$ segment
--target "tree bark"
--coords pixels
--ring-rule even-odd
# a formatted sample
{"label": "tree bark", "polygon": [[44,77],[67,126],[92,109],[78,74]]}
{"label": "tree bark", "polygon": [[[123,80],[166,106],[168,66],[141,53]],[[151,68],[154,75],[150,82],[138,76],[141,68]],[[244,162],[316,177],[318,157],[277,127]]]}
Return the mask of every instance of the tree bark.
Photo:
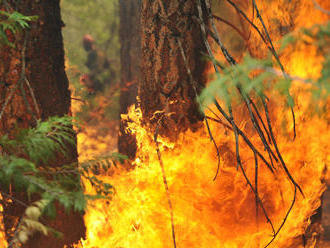
{"label": "tree bark", "polygon": [[185,55],[188,66],[191,71],[192,78],[197,84],[197,92],[204,86],[206,81],[205,70],[207,65],[206,61],[202,59],[202,53],[206,53],[199,24],[195,21],[194,17],[198,17],[197,5],[197,1],[175,0],[166,1],[164,0],[142,0],[141,20],[142,32],[142,50],[141,77],[139,87],[139,94],[144,122],[147,124],[155,125],[158,118],[154,115],[156,111],[161,111],[165,116],[161,122],[160,134],[175,138],[178,133],[188,128],[193,128],[202,118],[196,102],[196,95],[181,53],[179,42],[181,42]]}
{"label": "tree bark", "polygon": [[[37,15],[39,20],[31,23],[30,28],[11,36],[11,40],[15,42],[15,49],[4,46],[0,47],[0,81],[4,83],[0,85],[0,104],[3,115],[0,121],[0,135],[10,134],[19,128],[27,128],[35,126],[37,119],[45,120],[51,116],[62,116],[70,113],[70,92],[68,88],[68,81],[64,68],[64,55],[61,29],[63,25],[60,14],[59,0],[47,1],[26,0],[22,1],[7,1],[10,8],[28,16]],[[45,224],[65,234],[61,240],[51,236],[46,237],[39,234],[32,237],[23,248],[61,248],[65,245],[70,246],[84,236],[85,228],[82,215],[77,213],[66,214],[62,208],[58,208],[56,219]],[[25,207],[15,202],[4,205],[4,222],[7,233],[7,238],[10,238],[11,230],[17,223],[17,219],[23,215]],[[77,152],[76,147],[70,147],[72,155],[68,158],[59,158],[50,165],[56,167],[63,164],[77,161]],[[12,190],[11,195],[29,205],[26,195]],[[1,10],[5,10],[5,5],[0,6]]]}
{"label": "tree bark", "polygon": [[[128,107],[136,103],[136,100],[138,88],[138,81],[140,73],[141,38],[140,29],[140,14],[141,0],[120,0],[120,29],[121,51],[121,81],[120,104],[120,114],[127,114]],[[127,122],[121,119],[120,124],[120,132],[118,140],[118,148],[119,152],[126,155],[132,159],[135,157],[136,149],[136,143],[135,136],[126,131]]]}

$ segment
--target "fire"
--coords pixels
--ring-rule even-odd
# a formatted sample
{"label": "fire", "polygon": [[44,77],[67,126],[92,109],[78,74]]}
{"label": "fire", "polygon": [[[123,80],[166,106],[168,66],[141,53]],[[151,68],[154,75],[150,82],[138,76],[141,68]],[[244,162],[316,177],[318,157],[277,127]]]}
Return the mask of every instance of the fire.
{"label": "fire", "polygon": [[[0,245],[0,247],[2,247],[1,245],[3,245],[3,247],[7,247],[8,243],[7,245],[5,234],[1,229],[0,234],[0,240],[3,244]],[[3,217],[1,214],[0,219],[0,223],[3,223]],[[4,211],[3,210],[3,208],[0,204],[0,212]],[[0,225],[1,228],[3,228],[3,225]],[[2,198],[0,195],[0,200],[2,200]]]}
{"label": "fire", "polygon": [[[174,223],[177,247],[184,248],[193,247],[256,248],[263,247],[271,240],[272,231],[259,206],[257,215],[254,195],[249,188],[240,170],[236,169],[233,133],[229,129],[210,121],[212,131],[220,150],[220,173],[217,179],[213,181],[217,163],[216,151],[210,140],[205,126],[194,132],[189,130],[179,136],[178,140],[174,143],[162,137],[158,139],[169,187],[170,196],[173,204]],[[129,170],[118,168],[101,178],[115,187],[116,192],[112,201],[97,201],[92,203],[85,215],[85,221],[87,228],[87,237],[77,247],[86,248],[134,248],[145,247],[168,248],[172,247],[170,211],[166,195],[152,130],[141,124],[142,115],[140,109],[132,105],[128,115],[133,121],[128,128],[136,134],[138,150],[133,169]],[[316,115],[306,115],[309,96],[305,90],[306,86],[296,82],[292,90],[295,97],[296,129],[297,137],[293,142],[291,126],[284,123],[284,130],[280,115],[288,115],[287,120],[291,118],[289,112],[284,112],[280,104],[272,104],[272,122],[279,147],[293,177],[303,189],[304,197],[299,194],[291,212],[278,236],[269,247],[279,248],[292,247],[303,247],[302,237],[310,222],[310,218],[321,204],[320,198],[326,187],[324,183],[326,166],[330,163],[330,141],[329,123],[324,119]],[[282,169],[278,169],[273,176],[264,164],[260,163],[259,180],[259,191],[268,213],[276,229],[281,225],[292,202],[293,196],[293,188]],[[287,51],[281,58],[289,74],[301,77],[319,77],[322,59],[315,48],[308,49],[303,44],[294,51]],[[101,138],[96,127],[91,125],[78,134],[78,142],[80,159],[90,158],[91,156],[112,150],[114,142],[110,135]],[[320,13],[314,14],[312,1],[302,1],[301,6],[295,10],[298,15],[293,26],[296,28],[322,22],[327,18]],[[241,154],[244,168],[251,179],[254,175],[254,154],[246,147],[242,145]],[[285,5],[282,1],[268,2],[260,7],[266,11],[265,17],[272,9],[279,9],[280,4]],[[278,15],[289,24],[288,10],[282,8]],[[240,125],[241,130],[249,131],[246,122],[242,121]],[[252,133],[251,141],[257,143],[257,135]],[[87,183],[85,192],[93,192],[92,188]],[[308,18],[309,14],[313,11],[315,18]],[[273,33],[272,36],[279,38],[281,34]],[[315,247],[314,242],[305,247]],[[328,9],[329,3],[321,6]]]}
{"label": "fire", "polygon": [[[216,181],[212,181],[216,170],[217,160],[215,148],[210,141],[205,127],[195,132],[189,131],[182,133],[174,144],[163,137],[159,137],[160,147],[168,182],[170,195],[173,204],[174,222],[177,247],[264,247],[272,238],[271,228],[260,208],[257,215],[254,195],[249,188],[240,170],[236,169],[233,135],[231,131],[218,124],[211,122],[211,129],[221,152],[221,172]],[[111,202],[97,202],[86,212],[87,238],[79,245],[84,248],[105,247],[125,248],[152,247],[167,248],[172,247],[170,209],[168,204],[155,144],[153,140],[153,130],[141,125],[141,111],[132,106],[128,115],[134,121],[128,128],[137,135],[138,151],[134,169],[127,171],[119,168],[110,176],[102,178],[116,187],[116,194]],[[297,137],[293,142],[290,127],[287,123],[284,130],[280,116],[287,115],[287,119],[291,118],[289,112],[285,112],[279,104],[272,104],[272,120],[278,145],[293,177],[302,188],[305,196],[298,194],[294,205],[282,229],[270,247],[304,247],[302,238],[310,223],[310,218],[321,204],[320,198],[326,187],[324,183],[326,166],[330,163],[328,122],[317,115],[306,115],[309,96],[305,91],[306,87],[297,81],[292,90],[295,96],[296,126]],[[276,230],[281,225],[292,202],[294,190],[282,169],[278,169],[274,175],[260,162],[259,193]],[[308,48],[302,44],[293,51],[285,53],[280,57],[288,73],[296,76],[315,78],[319,76],[322,60],[315,48]],[[302,5],[295,8],[296,18],[291,28],[305,27],[327,20],[324,14],[312,11],[312,1],[303,1]],[[273,1],[261,6],[267,14],[274,9],[280,9],[279,18],[283,17],[282,29],[288,28],[283,23],[291,24],[287,9],[279,8],[283,1]],[[249,178],[254,177],[254,154],[244,145],[240,152]],[[249,132],[246,122],[242,121],[239,128]],[[311,240],[305,247],[315,247],[315,239]],[[257,135],[252,133],[251,141],[257,143]],[[276,39],[282,35],[275,32],[270,35]],[[306,15],[316,17],[307,19]]]}
{"label": "fire", "polygon": [[[166,171],[171,197],[173,202],[174,220],[178,247],[263,247],[271,239],[271,230],[259,208],[259,220],[256,220],[254,197],[247,185],[240,171],[236,171],[232,134],[213,123],[211,127],[220,146],[221,156],[221,174],[215,182],[212,181],[216,168],[216,155],[214,147],[210,142],[205,128],[194,133],[189,131],[181,135],[178,141],[173,144],[161,138],[161,151]],[[132,108],[129,115],[136,121],[129,126],[137,136],[139,151],[135,164],[136,168],[128,172],[118,171],[110,177],[103,177],[116,187],[116,195],[111,203],[98,203],[87,212],[85,219],[88,227],[87,240],[83,242],[83,247],[172,247],[169,210],[154,142],[150,130],[141,126],[140,122],[141,114],[139,109]],[[272,247],[302,247],[302,242],[299,238],[305,231],[309,223],[308,219],[320,205],[320,197],[325,188],[322,182],[325,166],[330,159],[328,154],[330,133],[325,132],[328,127],[326,122],[316,117],[306,118],[302,115],[298,115],[297,138],[293,143],[287,136],[281,136],[280,131],[276,134],[278,142],[291,173],[304,190],[305,198],[299,195],[290,216]],[[293,188],[282,171],[277,171],[276,178],[261,166],[260,192],[276,228],[280,225],[293,198]],[[246,148],[242,153],[245,168],[250,176],[254,173],[253,154]]]}

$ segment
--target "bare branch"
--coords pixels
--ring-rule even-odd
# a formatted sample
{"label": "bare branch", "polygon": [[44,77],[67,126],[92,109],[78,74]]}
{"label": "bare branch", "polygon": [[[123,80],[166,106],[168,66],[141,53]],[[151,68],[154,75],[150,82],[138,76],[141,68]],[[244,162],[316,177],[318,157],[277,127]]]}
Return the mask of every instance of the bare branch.
{"label": "bare branch", "polygon": [[[159,162],[161,168],[163,181],[167,197],[168,203],[170,210],[171,225],[173,244],[174,248],[178,247],[177,246],[176,243],[176,237],[174,223],[174,218],[173,207],[172,203],[166,175],[164,166],[159,147],[158,139],[157,141],[159,131],[159,127],[164,116],[164,113],[158,120],[156,128],[154,134],[154,141],[156,145],[156,149]],[[167,101],[168,103],[168,98]]]}

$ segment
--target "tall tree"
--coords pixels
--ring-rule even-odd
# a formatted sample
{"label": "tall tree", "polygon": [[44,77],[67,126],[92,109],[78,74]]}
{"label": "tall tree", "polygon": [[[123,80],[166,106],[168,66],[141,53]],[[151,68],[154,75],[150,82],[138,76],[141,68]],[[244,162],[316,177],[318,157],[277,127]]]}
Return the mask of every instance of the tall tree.
{"label": "tall tree", "polygon": [[194,90],[194,83],[197,92],[205,85],[206,79],[204,72],[207,65],[206,61],[202,59],[202,53],[206,52],[201,33],[200,24],[193,18],[198,16],[198,12],[196,6],[196,1],[187,1],[183,0],[173,1],[167,1],[161,0],[157,1],[147,0],[142,0],[141,20],[142,52],[141,75],[139,89],[139,93],[143,115],[146,123],[154,123],[159,119],[153,114],[156,112],[164,114],[165,118],[162,118],[162,123],[160,132],[169,136],[175,136],[179,132],[192,127],[202,118],[196,102],[196,93]]}
{"label": "tall tree", "polygon": [[[121,56],[121,75],[120,108],[120,114],[126,114],[129,106],[136,103],[136,100],[138,88],[138,81],[140,73],[141,38],[140,31],[140,16],[141,0],[120,0],[120,29],[121,51],[120,58]],[[134,135],[126,132],[127,122],[121,119],[120,126],[120,132],[118,140],[118,148],[119,152],[127,155],[131,158],[135,157],[136,147],[136,143]]]}
{"label": "tall tree", "polygon": [[[38,16],[37,20],[31,24],[29,29],[15,34],[9,33],[10,39],[15,45],[14,47],[4,46],[0,47],[0,83],[1,110],[0,119],[0,135],[9,134],[9,136],[19,128],[26,128],[35,126],[38,119],[44,120],[52,116],[62,116],[70,113],[70,92],[68,88],[68,81],[64,69],[64,55],[61,29],[63,25],[60,14],[59,0],[51,1],[38,1],[32,0],[16,1],[1,1],[0,9],[10,12],[17,11],[27,16]],[[56,219],[47,221],[47,225],[65,234],[62,239],[36,234],[23,246],[27,248],[37,248],[41,247],[62,248],[65,244],[69,246],[84,236],[85,228],[82,216],[77,213],[66,214],[62,208],[58,208]],[[7,238],[12,238],[13,230],[17,224],[18,218],[22,216],[26,207],[30,202],[26,194],[20,193],[13,188],[3,196],[14,200],[4,204],[4,222]],[[77,154],[76,147],[70,146],[71,152],[68,158],[59,156],[51,165],[55,168],[63,164],[77,161]]]}
{"label": "tall tree", "polygon": [[[230,68],[235,68],[237,62],[224,45],[213,21],[213,16],[208,5],[212,1],[158,0],[143,0],[141,14],[141,38],[142,50],[141,75],[139,89],[140,106],[142,110],[144,123],[156,127],[155,138],[158,132],[172,138],[187,128],[192,128],[203,118],[197,109],[197,104],[195,100],[196,95],[205,84],[204,72],[206,68],[206,62],[201,59],[202,52],[207,54],[213,59],[215,70],[222,68],[221,64],[216,63],[210,47],[206,50],[204,45],[209,46],[205,35],[209,35],[220,48]],[[226,108],[224,110],[217,101],[213,99],[219,113],[229,124],[228,125],[235,135],[237,165],[243,173],[248,184],[255,196],[256,202],[256,211],[258,216],[258,208],[262,209],[267,221],[273,226],[258,192],[257,171],[254,186],[246,174],[240,158],[239,149],[240,145],[238,137],[241,137],[255,155],[256,172],[258,168],[258,156],[273,173],[273,160],[280,161],[276,166],[283,167],[295,190],[295,198],[291,206],[295,203],[297,191],[302,193],[302,189],[291,175],[277,145],[269,115],[268,104],[265,100],[267,97],[259,92],[263,108],[259,110],[249,92],[245,92],[240,82],[233,86],[234,90],[223,93]],[[271,39],[255,1],[251,1],[257,17],[262,23],[258,38],[264,41],[282,68]],[[246,108],[244,113],[233,113],[232,103],[227,94],[238,91],[238,97]],[[266,160],[256,147],[250,142],[249,137],[252,132],[259,137],[264,149],[269,155],[270,161]],[[250,122],[249,133],[244,132],[238,128],[237,121],[244,116]],[[286,216],[279,229],[275,231],[273,227],[274,237],[270,243],[276,238],[287,218]],[[260,115],[261,110],[263,115],[267,116],[267,128]],[[172,234],[175,248],[175,236],[172,213]],[[162,167],[160,152],[157,148],[159,161]],[[239,14],[246,17],[244,13],[236,7]],[[258,27],[248,19],[253,28]],[[273,140],[267,142],[266,134]],[[206,26],[208,19],[211,23],[210,27]],[[236,6],[233,2],[228,0],[232,5]],[[287,211],[288,216],[292,208]],[[172,202],[168,199],[170,207]],[[236,76],[230,74],[231,78]],[[313,228],[311,233],[315,233]],[[219,20],[223,20],[220,16]]]}

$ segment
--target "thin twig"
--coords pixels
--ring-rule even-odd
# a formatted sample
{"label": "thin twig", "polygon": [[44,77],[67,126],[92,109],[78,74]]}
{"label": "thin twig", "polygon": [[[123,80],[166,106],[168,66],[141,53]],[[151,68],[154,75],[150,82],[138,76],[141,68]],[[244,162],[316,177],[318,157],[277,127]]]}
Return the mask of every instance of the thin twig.
{"label": "thin twig", "polygon": [[[265,148],[270,155],[272,157],[273,157],[276,162],[279,160],[277,158],[270,147],[267,142],[264,134],[260,127],[260,126],[254,114],[253,113],[250,105],[252,104],[252,100],[242,93],[242,96],[248,98],[244,101],[248,109],[250,117],[254,127],[256,130]],[[255,110],[259,116],[260,116],[259,112],[256,107]]]}
{"label": "thin twig", "polygon": [[[199,101],[197,89],[197,84],[194,80],[185,54],[181,41],[177,38],[176,40],[179,46],[184,63],[189,77],[189,79],[193,87],[195,95],[197,101]],[[217,156],[217,168],[213,181],[215,181],[218,175],[220,168],[220,154],[218,146],[212,134],[207,118],[205,117],[205,113],[202,113],[203,115],[204,120],[206,124],[208,132],[210,139],[214,146],[216,150]]]}
{"label": "thin twig", "polygon": [[[28,81],[27,80],[26,78],[26,74],[25,70],[26,66],[25,53],[23,53],[22,56],[21,60],[22,60],[21,78],[19,81],[19,85],[22,96],[28,111],[34,119],[34,120],[36,123],[38,119],[35,115],[26,96],[26,93],[24,87],[24,82]],[[23,48],[26,49],[26,45],[28,37],[28,31],[25,31]],[[28,86],[29,88],[29,84],[27,84]],[[32,93],[33,91],[31,87]]]}
{"label": "thin twig", "polygon": [[[261,140],[264,145],[266,150],[271,154],[276,161],[278,160],[270,148],[260,127],[254,116],[253,112],[251,111],[250,104],[253,100],[247,95],[242,92],[240,84],[239,86],[238,84],[237,88],[245,103],[249,111],[249,114],[252,122]],[[234,67],[237,63],[235,60],[230,54],[221,41],[220,36],[213,21],[211,13],[209,16],[211,17],[211,22],[214,34],[214,37],[217,43],[220,47],[221,49],[223,54],[228,62]],[[255,111],[259,112],[258,111],[257,108]],[[232,115],[231,118],[233,118]]]}
{"label": "thin twig", "polygon": [[25,66],[26,68],[25,59],[25,55],[27,38],[25,35],[25,37],[22,50],[21,53],[21,61],[22,59],[21,72],[20,77],[18,81],[15,85],[10,91],[9,95],[6,99],[4,104],[2,107],[0,114],[0,121],[2,118],[4,113],[7,106],[11,100],[15,93],[17,89],[22,83],[24,81],[25,75]]}
{"label": "thin twig", "polygon": [[[233,6],[236,10],[237,12],[241,14],[248,23],[256,30],[263,41],[267,46],[271,51],[271,49],[268,45],[268,44],[265,38],[261,32],[258,28],[247,16],[235,3],[230,0],[227,0],[227,2]],[[254,11],[254,8],[253,9]]]}
{"label": "thin twig", "polygon": [[[274,47],[271,39],[267,29],[264,23],[257,7],[254,0],[252,0],[253,6],[253,11],[256,10],[257,14],[257,18],[259,18],[260,19],[266,34],[268,41],[266,39],[263,35],[259,29],[247,16],[237,5],[230,0],[226,1],[233,6],[245,19],[257,32],[267,47],[271,52],[275,58],[279,65],[284,76],[285,78],[288,74],[285,71],[283,66],[280,60]],[[290,106],[292,116],[293,120],[293,126],[294,140],[296,137],[296,124],[294,111],[292,106]]]}
{"label": "thin twig", "polygon": [[213,181],[215,181],[219,173],[220,169],[220,153],[218,147],[214,138],[211,131],[207,118],[206,117],[204,118],[207,128],[210,138],[213,143],[215,148],[216,148],[217,156],[217,169],[215,175],[213,179]]}
{"label": "thin twig", "polygon": [[[269,169],[273,174],[274,172],[274,167],[270,165],[266,159],[264,157],[252,143],[249,139],[244,133],[236,124],[237,123],[233,122],[237,129],[238,134],[241,135],[247,145],[249,146],[251,150],[256,152],[258,156],[259,156]],[[214,103],[217,108],[219,111],[225,118],[230,124],[231,122],[230,118],[219,104],[219,103],[215,101]]]}
{"label": "thin twig", "polygon": [[[217,102],[216,100],[214,101],[216,106],[222,115],[226,118],[228,122],[230,122],[233,128],[235,134],[236,152],[236,159],[238,164],[238,168],[241,168],[243,174],[248,184],[253,192],[261,207],[267,220],[270,224],[272,228],[274,234],[275,234],[275,230],[273,225],[265,209],[257,191],[253,187],[245,172],[240,159],[239,151],[238,128],[234,121],[231,104],[227,98],[227,104],[229,111],[229,117]],[[209,18],[211,18],[211,24],[213,28],[214,34],[213,36],[220,47],[226,59],[232,66],[236,66],[236,62],[221,42],[220,37],[218,33],[212,18],[212,14],[208,13]],[[198,9],[200,22],[202,23],[202,15],[201,0],[198,1],[199,5],[197,7]],[[254,152],[254,154],[257,154],[252,144],[251,143],[251,148]],[[210,6],[208,0],[205,0],[206,6]],[[242,98],[249,104],[242,93],[241,91]],[[214,57],[211,50],[209,53],[211,57]],[[205,25],[201,25],[202,30],[205,29]],[[242,136],[245,136],[242,131]],[[203,33],[206,34],[205,30]],[[246,141],[248,140],[246,136]],[[216,68],[214,64],[215,70]],[[251,99],[248,100],[252,101]]]}
{"label": "thin twig", "polygon": [[[255,167],[255,187],[256,195],[260,194],[259,193],[258,188],[258,168],[259,170],[258,163],[258,157],[256,153],[257,152],[252,152],[254,153]],[[258,228],[258,221],[259,217],[258,208],[258,200],[256,196],[255,195],[256,209],[256,223]]]}
{"label": "thin twig", "polygon": [[27,78],[25,78],[25,81],[29,89],[31,97],[32,97],[35,109],[37,113],[37,118],[40,119],[40,117],[41,117],[39,108],[34,92]]}
{"label": "thin twig", "polygon": [[73,100],[80,101],[84,103],[85,103],[87,102],[83,99],[72,97],[70,98]]}
{"label": "thin twig", "polygon": [[11,199],[11,200],[16,202],[21,205],[25,207],[28,207],[28,205],[22,201],[21,201],[18,199],[5,192],[1,190],[0,189],[0,194],[6,197]]}
{"label": "thin twig", "polygon": [[[22,80],[19,86],[20,86],[21,95],[22,95],[24,103],[25,103],[28,113],[32,116],[35,122],[37,122],[38,118],[35,115],[26,96],[26,92],[25,91],[23,82],[26,80]],[[24,79],[25,77],[25,71],[24,73]]]}
{"label": "thin twig", "polygon": [[[207,37],[206,30],[206,26],[203,21],[202,16],[203,16],[202,11],[201,4],[201,0],[198,0],[199,4],[197,5],[199,17],[200,18],[196,20],[200,25],[202,33],[203,34],[205,47],[206,47],[210,57],[213,58],[212,62],[213,60],[214,62],[214,56],[212,50],[207,39],[205,38]],[[262,155],[253,145],[249,140],[245,134],[238,128],[236,124],[235,125],[237,128],[238,134],[240,134],[251,149],[257,152],[258,155],[272,172],[273,172],[273,168],[272,167]],[[214,103],[217,108],[220,112],[227,120],[230,123],[234,122],[235,123],[233,119],[232,121],[231,121],[230,117],[224,111],[216,100],[214,100]],[[212,17],[211,11],[210,9],[210,5],[208,1],[205,2],[205,3],[208,10],[209,11],[208,15],[211,19]],[[219,78],[219,72],[217,66],[213,63],[214,68],[217,75]],[[227,51],[219,39],[218,39],[224,51]],[[226,54],[227,54],[229,60],[233,60],[233,58],[229,55],[228,51]],[[215,33],[214,36],[216,37]]]}
{"label": "thin twig", "polygon": [[0,120],[2,119],[3,115],[8,104],[10,102],[18,87],[18,83],[17,82],[13,88],[11,88],[9,95],[6,99],[2,107],[0,114]]}
{"label": "thin twig", "polygon": [[[239,168],[241,169],[246,181],[256,197],[256,216],[258,221],[258,203],[262,209],[267,220],[271,225],[273,232],[273,237],[266,247],[274,240],[284,225],[294,205],[296,198],[297,187],[303,196],[303,193],[300,187],[295,181],[291,175],[282,157],[278,147],[273,133],[266,102],[267,96],[261,95],[268,126],[268,129],[263,121],[259,112],[256,106],[250,97],[243,92],[242,92],[240,84],[237,88],[248,109],[251,120],[268,153],[272,166],[264,159],[265,164],[269,167],[272,172],[274,167],[272,160],[272,158],[280,160],[282,167],[295,188],[293,201],[287,213],[280,226],[276,231],[267,213],[259,196],[258,187],[258,162],[257,157],[259,156],[263,158],[261,154],[259,155],[257,151],[253,145],[241,130],[237,126],[234,120],[230,101],[226,99],[227,106],[229,111],[229,115],[227,115],[218,102],[214,100],[215,105],[219,111],[232,126],[235,134],[236,154],[236,158]],[[241,161],[239,153],[239,144],[238,135],[241,135],[245,141],[250,147],[254,153],[255,161],[255,189],[246,174]],[[254,28],[255,28],[260,35],[267,46],[272,52],[280,66],[283,74],[286,78],[286,74],[273,45],[268,32],[264,24],[254,0],[252,0],[254,6],[253,11],[256,10],[257,16],[261,21],[265,30],[268,41],[267,41],[260,31],[247,17],[244,12],[240,11]],[[224,46],[221,40],[213,21],[213,16],[210,10],[210,8],[207,8],[207,16],[211,19],[211,23],[213,31],[209,30],[207,31],[220,47],[223,54],[226,59],[233,67],[237,63]],[[199,0],[198,3],[199,21],[203,35],[206,37],[206,27],[202,19],[202,15],[201,0]],[[275,155],[271,150],[260,126],[258,121],[260,121],[263,128],[267,134],[268,140],[272,142],[276,151],[277,157]],[[210,57],[214,59],[214,57],[205,37],[204,41],[209,53]],[[295,131],[295,118],[293,108],[291,107],[294,129],[294,137],[296,136]],[[208,0],[205,0],[205,5],[209,7],[210,5]],[[219,75],[215,64],[213,64],[218,77]],[[256,112],[257,118],[252,110],[250,105],[252,105],[253,109]],[[228,1],[233,5],[233,3],[229,0]],[[235,8],[239,9],[235,4]]]}
{"label": "thin twig", "polygon": [[269,131],[268,131],[264,122],[259,112],[258,110],[257,112],[257,107],[253,101],[251,103],[257,115],[257,116],[259,119],[263,127],[265,132],[266,132],[268,140],[269,143],[272,144],[271,137],[270,139]]}
{"label": "thin twig", "polygon": [[288,217],[292,210],[296,200],[297,188],[298,187],[294,186],[294,194],[292,202],[289,209],[288,210],[280,226],[277,230],[272,239],[267,244],[264,248],[267,248],[275,239],[284,225],[287,220]]}
{"label": "thin twig", "polygon": [[301,188],[295,181],[289,171],[284,161],[277,145],[277,143],[272,130],[272,127],[269,115],[268,107],[263,97],[262,98],[262,102],[265,110],[266,116],[267,121],[269,130],[270,131],[270,135],[272,139],[276,152],[280,160],[282,166],[286,173],[288,177],[295,187],[297,187],[301,194],[304,196],[304,194]]}
{"label": "thin twig", "polygon": [[[222,114],[232,125],[234,130],[236,130],[235,140],[236,144],[236,153],[238,165],[241,169],[244,176],[247,182],[254,193],[256,198],[263,210],[268,222],[271,224],[274,235],[275,237],[279,231],[275,232],[274,226],[272,224],[265,209],[263,207],[262,201],[260,200],[258,192],[256,189],[254,189],[246,174],[241,162],[239,155],[238,143],[237,126],[233,121],[233,117],[230,102],[227,102],[228,107],[230,116],[227,116],[220,106],[219,106],[215,100],[216,105],[218,109]],[[264,135],[261,130],[259,124],[257,124],[257,120],[252,111],[249,105],[253,102],[249,97],[244,95],[239,86],[238,88],[243,99],[247,105],[250,115],[252,121],[257,131],[267,150],[271,150],[270,149]],[[233,58],[229,53],[222,43],[215,27],[214,22],[212,26],[213,26],[214,36],[216,41],[219,45],[224,55],[227,60],[232,66],[236,66],[236,62]],[[259,119],[262,121],[264,129],[267,130],[259,112],[256,107],[255,110],[260,117]],[[255,160],[256,177],[257,179],[257,173],[258,167],[257,160]],[[270,160],[272,157],[277,160],[276,156],[272,153],[269,152]],[[277,147],[277,153],[283,165],[284,162],[281,158]],[[252,143],[250,148],[254,151],[255,158],[257,154],[253,148]],[[246,138],[246,142],[248,139],[242,131],[242,136]],[[268,139],[271,135],[267,131]],[[289,176],[291,176],[287,169],[286,171]],[[299,185],[294,184],[296,188]],[[256,178],[256,186],[257,188],[257,180]],[[274,139],[272,139],[272,140],[274,144]]]}
{"label": "thin twig", "polygon": [[239,168],[240,168],[245,179],[249,186],[253,192],[260,206],[264,213],[265,218],[266,218],[268,223],[271,225],[272,230],[274,237],[276,234],[276,232],[271,220],[270,219],[267,213],[266,209],[265,209],[261,199],[260,198],[258,193],[255,189],[247,176],[245,171],[241,163],[239,163]]}
{"label": "thin twig", "polygon": [[167,197],[168,203],[170,210],[171,225],[173,244],[174,248],[178,247],[177,246],[176,243],[176,237],[175,233],[174,220],[173,205],[172,205],[170,193],[168,185],[165,171],[163,161],[161,155],[160,149],[159,148],[159,144],[157,139],[159,130],[159,127],[164,116],[163,114],[159,119],[157,123],[156,129],[154,135],[154,141],[156,145],[156,149],[159,162],[161,168],[163,181]]}
{"label": "thin twig", "polygon": [[[256,152],[256,153],[271,171],[273,174],[275,168],[273,164],[272,160],[270,157],[271,163],[270,165],[264,157],[252,143],[240,128],[234,123],[237,127],[238,134],[241,135],[246,144],[249,146],[252,151]],[[208,119],[219,123],[232,131],[233,131],[233,127],[230,126],[225,123],[216,115],[218,119],[212,118],[213,117],[208,117]],[[230,117],[226,114],[222,107],[215,101],[214,102],[215,105],[219,111],[225,118],[230,124]]]}
{"label": "thin twig", "polygon": [[[260,21],[266,34],[266,36],[270,45],[272,53],[276,60],[280,68],[283,73],[283,74],[285,78],[287,74],[284,68],[276,51],[271,38],[261,15],[256,3],[255,0],[252,0],[254,8],[255,8],[257,15],[257,17]],[[294,135],[293,139],[297,138],[296,137],[296,124],[294,111],[292,106],[290,106],[292,116],[293,120],[293,129]],[[291,95],[289,94],[291,93],[287,92],[289,96]]]}
{"label": "thin twig", "polygon": [[226,24],[232,28],[245,40],[247,40],[247,39],[241,30],[238,29],[235,25],[224,19],[218,16],[213,14],[213,18]]}
{"label": "thin twig", "polygon": [[233,131],[232,127],[223,122],[220,118],[220,120],[218,119],[212,118],[214,117],[205,116],[206,118],[215,122],[219,123],[224,126],[224,127],[229,129]]}

